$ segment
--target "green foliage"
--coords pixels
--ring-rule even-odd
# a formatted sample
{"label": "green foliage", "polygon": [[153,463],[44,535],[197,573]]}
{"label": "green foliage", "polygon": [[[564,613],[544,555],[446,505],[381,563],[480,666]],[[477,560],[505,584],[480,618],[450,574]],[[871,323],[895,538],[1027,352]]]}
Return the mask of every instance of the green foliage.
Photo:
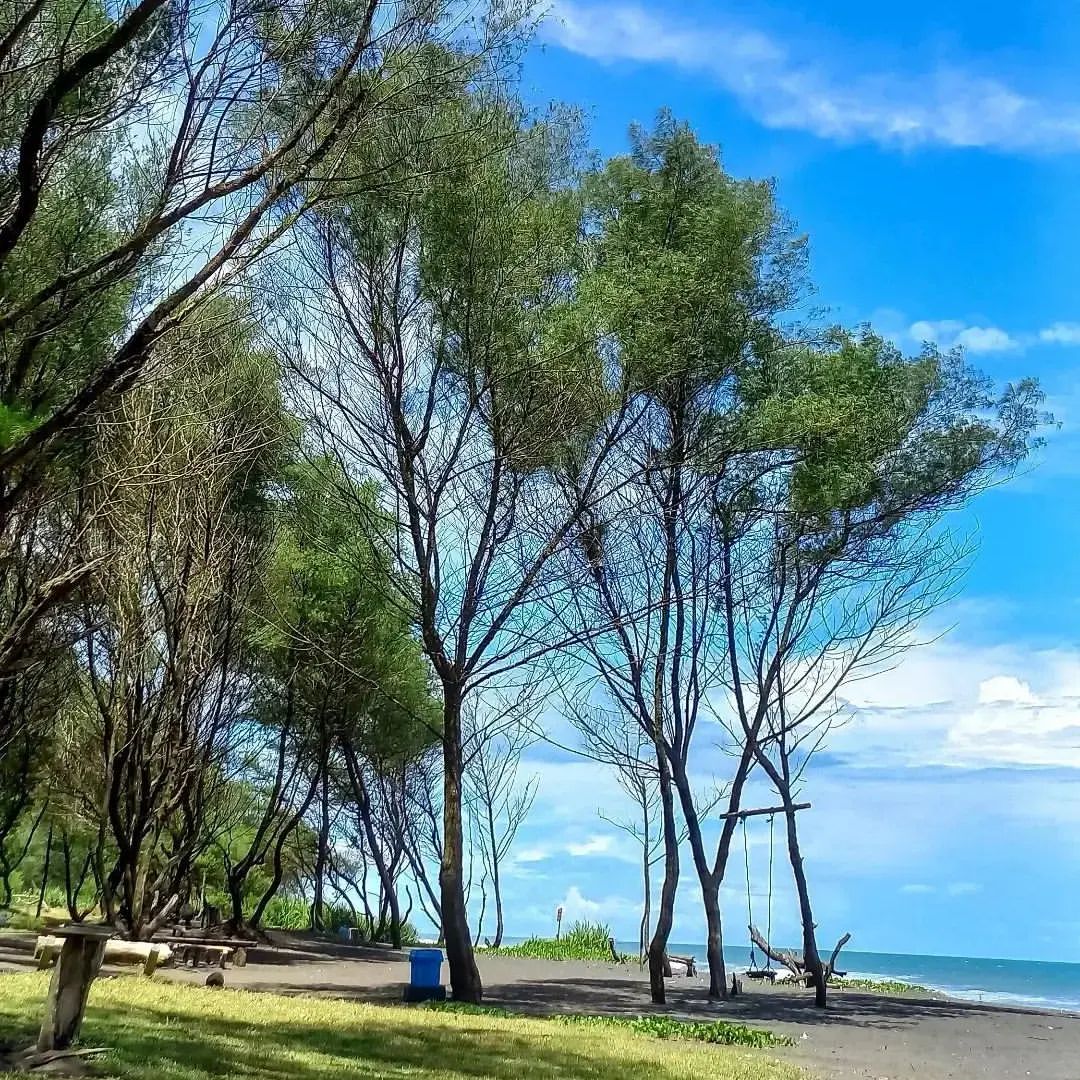
{"label": "green foliage", "polygon": [[[310,927],[311,902],[302,897],[279,895],[270,900],[263,917],[262,925],[268,929],[277,929],[293,931],[305,931]],[[326,933],[335,935],[340,925],[360,930],[359,941],[366,943],[387,943],[389,939],[389,926],[380,937],[376,933],[378,928],[367,914],[360,914],[359,918],[345,905],[323,905],[323,924],[328,928]],[[410,922],[404,922],[401,927],[402,944],[406,946],[418,943],[420,939],[419,932]]]}
{"label": "green foliage", "polygon": [[933,991],[921,985],[885,979],[881,980],[841,977],[834,977],[829,983],[840,989],[862,990],[886,994],[903,994],[933,995]]}
{"label": "green foliage", "polygon": [[804,287],[806,244],[778,210],[770,183],[734,179],[724,172],[717,149],[700,143],[690,128],[664,111],[652,132],[633,128],[631,154],[615,158],[587,180],[586,191],[593,248],[591,270],[584,278],[583,293],[607,332],[618,344],[618,356],[629,390],[646,394],[667,408],[689,408],[698,436],[721,398],[716,390],[775,345],[775,316],[793,304]]}
{"label": "green foliage", "polygon": [[261,654],[266,678],[259,700],[260,718],[273,723],[285,708],[298,712],[302,727],[333,718],[354,747],[370,759],[385,763],[411,758],[438,736],[440,712],[429,688],[429,671],[399,600],[403,586],[392,577],[390,554],[382,530],[374,485],[353,483],[332,460],[324,458],[311,463],[294,463],[287,471],[275,549],[267,578],[265,616],[256,622],[252,637]]}
{"label": "green foliage", "polygon": [[[663,1015],[630,1017],[563,1014],[543,1018],[551,1022],[568,1026],[607,1030],[625,1030],[658,1039],[669,1039],[702,1042],[718,1045],[763,1048],[793,1045],[792,1040],[767,1030],[723,1021],[707,1022],[680,1021]],[[498,1007],[479,1006],[448,1001],[429,1003],[426,1007],[435,1011],[476,1016],[490,1016],[507,1019],[520,1015]]]}
{"label": "green foliage", "polygon": [[[517,945],[485,949],[489,954],[524,958],[558,960],[611,960],[612,956],[609,941],[612,935],[609,927],[603,924],[577,920],[559,939],[533,937]],[[622,956],[624,962],[628,957]]]}
{"label": "green foliage", "polygon": [[263,914],[262,925],[267,928],[295,931],[306,930],[310,924],[310,902],[301,897],[278,894],[271,899]]}

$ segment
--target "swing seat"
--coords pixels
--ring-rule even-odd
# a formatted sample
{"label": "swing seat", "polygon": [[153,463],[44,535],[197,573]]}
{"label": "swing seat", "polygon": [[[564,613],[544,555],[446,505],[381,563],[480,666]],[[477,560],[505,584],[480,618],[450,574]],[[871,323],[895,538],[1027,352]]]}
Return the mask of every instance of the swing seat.
{"label": "swing seat", "polygon": [[774,982],[776,977],[776,970],[770,969],[750,968],[743,973],[743,977],[755,980],[766,980],[770,982]]}

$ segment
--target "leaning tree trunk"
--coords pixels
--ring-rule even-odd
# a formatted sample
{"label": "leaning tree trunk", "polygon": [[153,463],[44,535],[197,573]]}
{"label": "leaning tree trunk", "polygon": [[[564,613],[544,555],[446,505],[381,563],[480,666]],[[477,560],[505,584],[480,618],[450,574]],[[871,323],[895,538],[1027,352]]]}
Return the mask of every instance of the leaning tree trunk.
{"label": "leaning tree trunk", "polygon": [[662,1005],[666,1003],[666,992],[664,977],[667,966],[666,954],[669,935],[672,929],[674,908],[679,876],[679,860],[678,839],[671,779],[665,752],[658,745],[657,756],[662,812],[662,822],[665,857],[664,861],[665,869],[655,930],[649,948],[649,971],[652,1003]]}
{"label": "leaning tree trunk", "polygon": [[453,999],[479,1005],[482,999],[482,983],[475,960],[468,922],[464,890],[463,857],[461,707],[460,689],[454,684],[444,684],[444,832],[440,879],[442,925]]}
{"label": "leaning tree trunk", "polygon": [[359,758],[350,742],[343,738],[342,743],[347,769],[355,798],[359,820],[380,881],[380,885],[385,903],[380,906],[380,932],[385,921],[384,915],[389,912],[391,945],[396,949],[402,948],[402,937],[400,907],[393,867],[387,861],[376,830],[370,795]]}
{"label": "leaning tree trunk", "polygon": [[719,900],[719,889],[726,863],[726,858],[716,874],[709,866],[697,812],[689,780],[680,760],[672,768],[673,781],[680,797],[687,837],[701,889],[707,928],[707,958],[710,976],[708,997],[723,998],[728,996],[725,961],[723,955],[722,922]]}
{"label": "leaning tree trunk", "polygon": [[324,902],[325,880],[329,853],[330,831],[329,782],[328,760],[325,755],[322,763],[323,773],[323,782],[320,806],[320,820],[317,841],[316,860],[314,870],[314,880],[313,901],[311,911],[311,929],[318,932],[326,929],[324,922]]}
{"label": "leaning tree trunk", "polygon": [[815,1005],[820,1008],[826,1008],[827,990],[826,974],[819,955],[807,880],[797,834],[796,813],[791,799],[785,796],[784,801],[789,856],[797,891],[803,928],[803,965],[815,988]]}

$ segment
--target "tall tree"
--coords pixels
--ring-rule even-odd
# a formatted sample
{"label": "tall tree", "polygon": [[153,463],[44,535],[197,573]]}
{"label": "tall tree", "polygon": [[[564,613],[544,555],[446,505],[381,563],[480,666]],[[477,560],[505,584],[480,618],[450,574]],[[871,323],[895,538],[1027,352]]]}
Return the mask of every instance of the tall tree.
{"label": "tall tree", "polygon": [[921,619],[953,593],[966,552],[951,540],[946,515],[1010,474],[1034,444],[1042,397],[1035,383],[1027,380],[1000,390],[966,366],[960,354],[941,355],[931,347],[912,360],[875,335],[836,333],[819,347],[782,349],[746,390],[755,404],[746,433],[752,454],[719,477],[713,489],[715,591],[727,625],[726,696],[734,721],[727,721],[780,796],[803,927],[805,969],[814,979],[817,1005],[825,1006],[828,970],[819,957],[809,886],[799,843],[795,803],[808,763],[845,710],[839,695],[846,683],[893,663],[901,653],[916,646]]}
{"label": "tall tree", "polygon": [[[588,185],[593,257],[583,289],[620,363],[643,418],[618,454],[626,484],[593,511],[572,574],[579,583],[576,617],[592,630],[584,639],[587,664],[600,675],[609,702],[637,725],[652,748],[659,793],[666,866],[661,903],[649,952],[653,1000],[662,1001],[664,956],[679,869],[679,831],[674,804],[678,800],[705,907],[711,996],[726,995],[719,894],[736,819],[728,817],[710,856],[704,834],[702,805],[690,780],[698,721],[710,715],[712,695],[722,688],[723,616],[711,591],[712,487],[727,458],[743,452],[741,381],[785,339],[780,315],[801,295],[805,246],[776,208],[770,184],[734,180],[724,172],[715,150],[700,143],[687,127],[662,114],[654,131],[632,130],[632,153],[612,160]],[[754,754],[740,751],[726,791],[729,810],[737,809]]]}
{"label": "tall tree", "polygon": [[[400,921],[393,873],[383,860],[375,814],[378,777],[438,738],[438,720],[429,691],[429,669],[400,606],[393,602],[395,587],[387,578],[395,570],[387,533],[378,529],[377,492],[372,482],[355,484],[330,458],[292,465],[287,478],[274,556],[256,638],[261,650],[260,709],[268,726],[291,731],[297,758],[291,767],[305,778],[297,811],[266,827],[278,843],[319,797],[316,893],[326,876],[331,854],[330,803],[348,802],[347,813],[355,816],[392,911],[391,932],[400,942]],[[357,514],[365,506],[363,528],[357,528]]]}
{"label": "tall tree", "polygon": [[[396,527],[393,549],[404,590],[397,597],[415,623],[441,689],[444,781],[440,910],[455,999],[479,1002],[482,990],[473,955],[465,906],[462,812],[464,778],[462,708],[469,694],[513,669],[521,679],[530,661],[551,645],[538,599],[561,587],[546,571],[554,555],[573,540],[582,511],[600,478],[617,421],[596,423],[610,405],[591,334],[580,328],[573,293],[579,215],[571,181],[574,132],[557,117],[531,125],[515,101],[487,100],[462,78],[455,94],[407,112],[387,139],[415,150],[403,169],[410,182],[391,191],[357,196],[307,220],[304,230],[304,291],[296,379],[303,410],[347,472],[380,478],[383,515]],[[435,63],[464,66],[458,57],[437,57]],[[570,470],[584,477],[576,487],[564,481]]]}
{"label": "tall tree", "polygon": [[98,505],[85,541],[97,566],[83,591],[83,632],[76,651],[83,670],[83,690],[67,753],[76,795],[99,831],[98,874],[105,913],[133,936],[146,936],[185,898],[196,859],[214,838],[235,735],[249,702],[244,663],[247,608],[261,577],[268,538],[265,483],[274,477],[288,428],[282,413],[274,361],[255,342],[249,319],[233,304],[215,304],[158,346],[199,357],[199,369],[173,361],[171,376],[142,387],[100,420],[94,443],[87,496]]}

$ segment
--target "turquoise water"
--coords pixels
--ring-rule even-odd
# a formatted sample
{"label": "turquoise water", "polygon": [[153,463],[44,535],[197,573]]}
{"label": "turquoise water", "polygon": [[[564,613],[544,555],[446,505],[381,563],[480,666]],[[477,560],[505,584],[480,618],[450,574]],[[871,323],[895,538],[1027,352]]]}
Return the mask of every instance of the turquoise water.
{"label": "turquoise water", "polygon": [[[960,999],[1050,1009],[1080,1011],[1080,964],[982,958],[880,953],[843,950],[838,966],[851,977],[884,978],[921,985]],[[669,951],[678,955],[692,955],[704,964],[705,947],[673,942]],[[727,948],[724,953],[727,964],[739,967],[747,965],[749,956],[747,948]],[[619,943],[627,951],[636,952],[635,943]]]}

